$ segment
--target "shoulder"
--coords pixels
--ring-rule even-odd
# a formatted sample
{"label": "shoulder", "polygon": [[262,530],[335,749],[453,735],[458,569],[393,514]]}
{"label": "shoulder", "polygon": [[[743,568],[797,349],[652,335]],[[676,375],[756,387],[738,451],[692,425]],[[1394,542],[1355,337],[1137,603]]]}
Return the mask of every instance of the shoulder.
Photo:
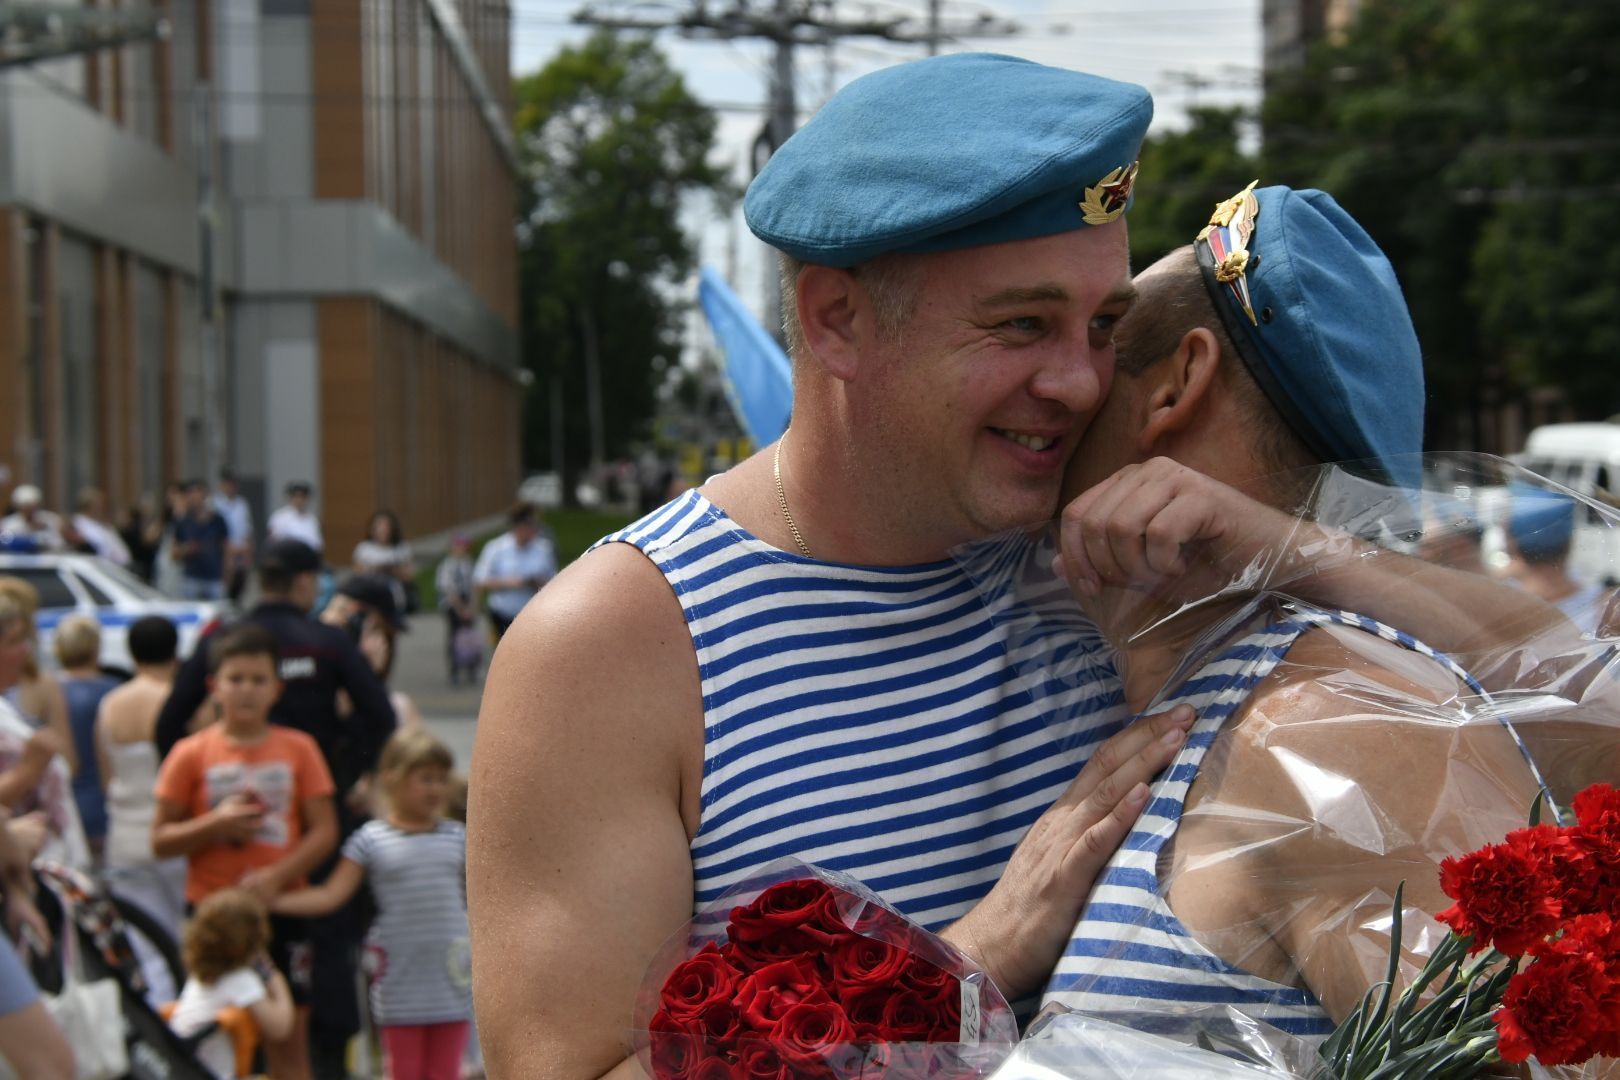
{"label": "shoulder", "polygon": [[586,775],[569,775],[575,767],[599,781],[642,785],[642,794],[666,793],[702,770],[702,702],[696,656],[680,605],[661,572],[636,549],[617,542],[594,549],[565,569],[528,604],[505,636],[492,661],[479,718],[472,790],[492,776],[515,801],[529,798],[537,764],[550,777],[585,783]]}

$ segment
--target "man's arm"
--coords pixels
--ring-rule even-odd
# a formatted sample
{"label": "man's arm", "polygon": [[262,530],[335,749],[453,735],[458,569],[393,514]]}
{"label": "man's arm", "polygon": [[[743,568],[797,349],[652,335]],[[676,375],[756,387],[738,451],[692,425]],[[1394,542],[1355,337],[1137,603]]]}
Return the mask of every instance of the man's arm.
{"label": "man's arm", "polygon": [[626,1040],[630,1011],[647,965],[659,946],[692,915],[693,882],[689,843],[695,824],[703,740],[699,675],[680,608],[661,575],[639,552],[613,544],[576,563],[520,615],[496,652],[485,688],[469,782],[468,891],[480,1036],[492,1077],[641,1077]]}
{"label": "man's arm", "polygon": [[[640,1077],[626,1039],[631,1004],[653,953],[694,913],[690,842],[698,824],[703,745],[701,686],[689,634],[669,585],[645,558],[627,545],[607,545],[570,566],[523,611],[496,651],[485,690],[469,783],[468,890],[480,1035],[492,1075],[555,1078]],[[1034,991],[1055,963],[1094,879],[1145,804],[1148,781],[1178,750],[1192,711],[1180,710],[1131,725],[1110,740],[1023,839],[994,890],[943,935],[973,956],[1011,997]]]}
{"label": "man's arm", "polygon": [[333,795],[308,796],[300,801],[299,810],[303,823],[303,830],[297,842],[275,862],[248,872],[238,881],[239,887],[254,893],[268,903],[292,882],[305,876],[323,861],[336,846],[338,837],[337,821]]}
{"label": "man's arm", "polygon": [[1578,647],[1579,636],[1556,609],[1507,584],[1389,551],[1275,509],[1231,487],[1163,457],[1124,469],[1071,501],[1062,512],[1060,530],[1061,559],[1057,567],[1078,594],[1092,595],[1100,583],[1141,588],[1187,600],[1210,598],[1232,583],[1246,590],[1269,589],[1298,595],[1322,606],[1355,610],[1401,628],[1474,669],[1486,686],[1511,685],[1517,674],[1541,659]]}
{"label": "man's arm", "polygon": [[187,856],[198,850],[219,844],[244,843],[251,839],[261,823],[263,811],[259,804],[240,794],[232,794],[205,813],[194,817],[189,816],[186,806],[160,796],[156,799],[152,835],[153,855],[160,859]]}
{"label": "man's arm", "polygon": [[166,757],[178,741],[187,735],[189,722],[207,698],[207,637],[198,641],[193,653],[178,670],[169,695],[161,709],[154,731],[154,740],[160,757]]}
{"label": "man's arm", "polygon": [[340,685],[348,694],[355,710],[348,722],[358,725],[359,737],[356,741],[358,756],[354,763],[360,774],[372,772],[376,767],[382,748],[394,731],[397,722],[386,688],[361,652],[347,637],[343,635],[338,668]]}
{"label": "man's arm", "polygon": [[[1506,728],[1490,715],[1473,712],[1479,701],[1437,664],[1356,630],[1338,628],[1305,634],[1253,697],[1241,717],[1223,730],[1192,790],[1175,849],[1175,870],[1168,889],[1172,908],[1199,939],[1231,963],[1282,984],[1302,981],[1339,1022],[1386,970],[1391,901],[1403,883],[1407,927],[1414,931],[1451,903],[1439,887],[1439,861],[1498,841],[1525,824],[1537,785]],[[1427,957],[1408,953],[1411,975]]]}

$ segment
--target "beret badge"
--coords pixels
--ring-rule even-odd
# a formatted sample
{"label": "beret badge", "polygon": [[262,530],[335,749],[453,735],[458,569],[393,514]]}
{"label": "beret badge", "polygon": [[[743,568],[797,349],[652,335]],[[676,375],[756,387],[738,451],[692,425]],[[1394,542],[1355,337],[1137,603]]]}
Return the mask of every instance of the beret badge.
{"label": "beret badge", "polygon": [[1126,209],[1137,175],[1139,162],[1134,162],[1129,165],[1115,168],[1094,186],[1085,188],[1083,200],[1079,204],[1085,224],[1095,226],[1107,224],[1117,219]]}
{"label": "beret badge", "polygon": [[1207,226],[1198,234],[1197,241],[1208,246],[1213,261],[1216,281],[1227,288],[1246,314],[1252,325],[1259,325],[1253,310],[1246,271],[1259,265],[1260,256],[1247,250],[1260,209],[1254,190],[1257,179],[1235,195],[1217,205]]}

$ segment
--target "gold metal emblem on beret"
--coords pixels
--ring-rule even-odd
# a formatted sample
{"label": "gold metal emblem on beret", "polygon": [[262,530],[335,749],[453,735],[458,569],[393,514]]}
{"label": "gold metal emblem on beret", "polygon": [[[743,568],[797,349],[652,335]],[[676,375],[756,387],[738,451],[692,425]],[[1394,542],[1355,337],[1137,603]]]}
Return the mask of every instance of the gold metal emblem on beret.
{"label": "gold metal emblem on beret", "polygon": [[1254,326],[1258,325],[1245,275],[1250,266],[1259,262],[1259,254],[1251,255],[1248,246],[1253,234],[1260,207],[1254,192],[1258,179],[1241,191],[1217,205],[1207,225],[1198,233],[1197,240],[1209,246],[1215,265],[1216,281],[1227,286]]}
{"label": "gold metal emblem on beret", "polygon": [[1122,166],[1114,169],[1095,185],[1084,189],[1084,197],[1079,204],[1085,224],[1094,226],[1110,223],[1122,215],[1129,200],[1137,175],[1139,162],[1134,162],[1127,166]]}

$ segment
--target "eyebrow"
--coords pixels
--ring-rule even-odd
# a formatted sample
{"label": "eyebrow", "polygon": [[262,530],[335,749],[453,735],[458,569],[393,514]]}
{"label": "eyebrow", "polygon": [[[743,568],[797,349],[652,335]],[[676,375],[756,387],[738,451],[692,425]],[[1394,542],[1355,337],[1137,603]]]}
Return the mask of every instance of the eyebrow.
{"label": "eyebrow", "polygon": [[[1043,284],[1034,286],[1008,288],[977,299],[976,304],[981,307],[992,308],[1053,301],[1064,302],[1070,300],[1070,295],[1066,289],[1056,284]],[[1115,287],[1102,301],[1103,305],[1134,303],[1140,291],[1132,282],[1126,281]]]}

